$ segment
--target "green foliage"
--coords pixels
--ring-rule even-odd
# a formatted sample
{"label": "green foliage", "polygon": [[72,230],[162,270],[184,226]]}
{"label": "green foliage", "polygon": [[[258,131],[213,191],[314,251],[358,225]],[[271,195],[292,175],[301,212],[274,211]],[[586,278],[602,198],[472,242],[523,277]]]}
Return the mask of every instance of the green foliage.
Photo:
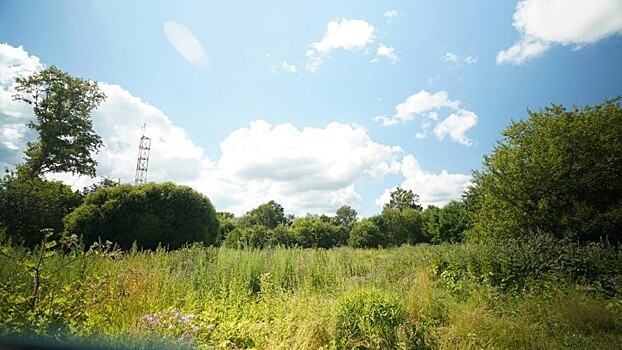
{"label": "green foliage", "polygon": [[100,137],[93,130],[90,112],[105,100],[105,96],[99,89],[97,83],[73,77],[53,66],[36,73],[27,78],[17,78],[15,100],[22,101],[33,106],[36,121],[30,122],[27,126],[38,133],[37,141],[28,142],[28,147],[25,153],[25,164],[18,168],[30,177],[35,177],[48,172],[68,172],[91,176],[95,176],[97,162],[92,157],[92,153],[97,152],[103,144]]}
{"label": "green foliage", "polygon": [[472,279],[507,292],[520,293],[534,289],[545,288],[548,283],[582,284],[611,295],[619,295],[622,291],[622,274],[622,252],[619,247],[604,243],[578,244],[568,240],[559,240],[548,234],[535,234],[530,237],[490,241],[484,243],[464,245],[452,247],[448,250],[438,250],[432,266],[433,272],[448,285],[454,285],[457,281]]}
{"label": "green foliage", "polygon": [[333,220],[336,225],[341,225],[347,228],[348,231],[355,225],[358,220],[357,218],[357,214],[356,210],[346,205],[343,205],[336,211]]}
{"label": "green foliage", "polygon": [[104,178],[99,181],[89,186],[84,187],[82,191],[81,192],[82,196],[86,197],[89,194],[100,188],[105,188],[112,187],[116,186],[120,184],[120,180],[115,181],[109,178]]}
{"label": "green foliage", "polygon": [[414,244],[427,241],[423,231],[423,224],[421,212],[417,209],[405,208],[401,211],[390,207],[385,207],[381,214],[370,218],[379,229],[382,235],[374,242],[383,247],[396,246],[407,244]]}
{"label": "green foliage", "polygon": [[60,233],[63,229],[63,217],[69,213],[82,202],[82,197],[68,186],[58,181],[49,181],[37,177],[31,178],[23,174],[7,173],[0,181],[0,224],[4,229],[6,235],[16,243],[22,243],[28,247],[33,247],[40,242],[43,237],[41,230],[50,229]]}
{"label": "green foliage", "polygon": [[233,213],[226,212],[217,212],[216,215],[219,222],[220,230],[220,235],[217,241],[219,244],[225,240],[229,233],[236,229],[237,225],[237,221]]}
{"label": "green foliage", "polygon": [[395,190],[391,192],[390,197],[390,202],[384,205],[384,209],[390,208],[398,211],[402,211],[407,208],[416,210],[421,211],[423,210],[422,206],[418,203],[419,199],[419,195],[415,194],[412,190],[406,190],[398,186]]}
{"label": "green foliage", "polygon": [[307,217],[295,219],[291,227],[291,234],[293,238],[300,247],[307,248],[329,248],[337,246],[344,242],[343,232],[340,227],[325,221],[318,217],[308,216]]}
{"label": "green foliage", "polygon": [[339,349],[386,349],[395,348],[397,344],[398,327],[406,320],[407,314],[406,308],[398,298],[386,292],[376,289],[367,288],[348,292],[337,300],[335,333]]}
{"label": "green foliage", "polygon": [[550,232],[557,237],[565,237],[582,241],[622,240],[622,126],[622,98],[618,97],[598,105],[568,110],[562,106],[553,105],[538,112],[529,112],[529,119],[514,122],[502,132],[503,138],[490,155],[484,157],[483,171],[475,173],[474,180],[479,201],[472,238],[483,239],[490,237],[518,237],[538,231]]}
{"label": "green foliage", "polygon": [[463,202],[451,201],[442,208],[431,206],[427,208],[422,214],[423,223],[425,235],[430,237],[431,242],[439,244],[444,242],[453,243],[462,242],[464,238],[464,234],[470,227],[470,215]]}
{"label": "green foliage", "polygon": [[219,234],[219,223],[214,209],[209,199],[187,186],[179,186],[172,183],[151,184],[136,186],[126,184],[98,189],[87,196],[83,204],[65,218],[65,228],[67,232],[81,235],[87,245],[100,240],[108,240],[117,244],[123,249],[130,249],[135,241],[139,248],[154,249],[160,245],[174,249],[193,242],[201,242],[207,245],[215,244]]}
{"label": "green foliage", "polygon": [[[11,268],[12,272],[0,286],[0,336],[28,333],[59,338],[69,336],[79,328],[84,330],[90,327],[88,320],[87,306],[101,302],[106,297],[97,291],[105,288],[106,277],[93,274],[89,270],[89,258],[94,255],[107,258],[116,256],[118,252],[110,250],[110,246],[92,248],[86,252],[78,244],[77,236],[61,236],[58,241],[52,239],[54,235],[52,230],[44,230],[44,236],[39,246],[33,251],[26,250],[18,254],[9,246],[2,246],[0,252],[5,268]],[[66,252],[61,257],[61,251]]]}
{"label": "green foliage", "polygon": [[[490,244],[452,244],[407,246],[378,250],[350,249],[289,249],[243,250],[209,247],[197,244],[173,251],[130,251],[116,254],[114,258],[78,249],[67,252],[61,249],[43,261],[40,305],[43,311],[50,301],[45,291],[82,281],[66,294],[71,307],[53,303],[59,320],[38,328],[6,316],[15,306],[6,299],[0,301],[0,332],[8,329],[18,332],[36,329],[56,332],[47,336],[58,337],[59,327],[71,335],[62,338],[74,342],[85,335],[95,347],[148,348],[177,348],[187,346],[203,349],[330,349],[339,348],[454,349],[619,349],[622,320],[619,288],[598,286],[620,286],[619,248],[600,244],[581,245],[555,250],[557,246],[566,247],[568,243],[552,241],[550,237],[512,248]],[[33,292],[32,276],[16,261],[36,261],[38,252],[0,243],[1,251],[19,260],[0,255],[0,289],[29,299]],[[514,275],[524,264],[530,277],[522,291],[483,277],[487,270],[478,266],[497,266],[513,266]],[[519,250],[531,251],[508,265],[502,260],[503,254],[517,255]],[[530,266],[527,259],[534,254],[544,256]],[[75,254],[87,254],[72,263]],[[564,259],[550,259],[561,252]],[[58,273],[50,273],[65,265]]]}
{"label": "green foliage", "polygon": [[270,237],[272,233],[272,230],[262,225],[254,225],[249,227],[237,227],[228,233],[223,243],[225,247],[240,249],[245,248],[255,248],[259,249],[268,247],[270,242]]}
{"label": "green foliage", "polygon": [[356,248],[377,248],[385,243],[385,238],[382,234],[379,228],[374,221],[370,219],[363,219],[354,225],[351,231],[348,240],[348,246]]}
{"label": "green foliage", "polygon": [[256,208],[249,211],[240,219],[240,226],[246,226],[261,225],[271,229],[275,228],[279,225],[288,223],[287,217],[285,216],[284,209],[281,205],[272,200],[263,204],[262,204]]}

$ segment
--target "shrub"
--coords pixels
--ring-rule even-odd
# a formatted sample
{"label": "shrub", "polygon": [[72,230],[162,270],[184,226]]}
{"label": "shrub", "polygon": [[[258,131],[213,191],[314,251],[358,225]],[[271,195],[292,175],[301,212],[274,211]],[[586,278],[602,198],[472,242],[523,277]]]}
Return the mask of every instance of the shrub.
{"label": "shrub", "polygon": [[330,248],[336,246],[340,241],[340,227],[328,222],[322,221],[319,217],[307,216],[308,217],[299,218],[294,221],[291,227],[291,235],[300,246],[304,248]]}
{"label": "shrub", "polygon": [[478,244],[467,244],[459,246],[445,246],[435,251],[435,256],[432,270],[448,287],[464,279],[473,279],[510,292],[521,292],[542,286],[549,282],[568,284],[582,284],[591,286],[599,290],[612,295],[620,293],[622,289],[619,285],[622,278],[622,252],[619,247],[605,243],[591,243],[583,245],[567,240],[559,240],[549,234],[539,233],[527,238],[489,241]]}
{"label": "shrub", "polygon": [[38,177],[32,178],[22,175],[6,174],[0,181],[0,227],[4,227],[6,236],[17,243],[22,243],[29,247],[33,247],[43,239],[42,229],[51,229],[59,233],[63,228],[63,217],[69,213],[81,203],[82,199],[81,195],[75,192],[68,186],[58,181],[52,181],[44,180]]}
{"label": "shrub", "polygon": [[100,240],[108,240],[118,244],[123,249],[130,249],[135,241],[139,248],[154,249],[159,245],[164,245],[171,249],[175,249],[192,242],[201,242],[207,245],[215,244],[219,233],[219,224],[213,207],[209,199],[187,186],[179,186],[172,183],[148,184],[137,186],[127,184],[106,188],[99,188],[87,196],[84,203],[65,218],[65,230],[82,236],[87,245]]}
{"label": "shrub", "polygon": [[373,220],[369,219],[365,219],[355,224],[350,233],[348,241],[348,245],[355,248],[376,248],[384,243],[384,240],[380,230]]}
{"label": "shrub", "polygon": [[262,249],[267,247],[272,230],[262,225],[254,225],[247,227],[238,227],[228,233],[222,245],[229,248],[245,249],[252,248]]}
{"label": "shrub", "polygon": [[337,300],[336,315],[336,330],[337,344],[340,348],[349,349],[384,349],[395,348],[397,341],[398,327],[406,320],[407,311],[404,305],[395,297],[377,289],[359,289],[347,293]]}

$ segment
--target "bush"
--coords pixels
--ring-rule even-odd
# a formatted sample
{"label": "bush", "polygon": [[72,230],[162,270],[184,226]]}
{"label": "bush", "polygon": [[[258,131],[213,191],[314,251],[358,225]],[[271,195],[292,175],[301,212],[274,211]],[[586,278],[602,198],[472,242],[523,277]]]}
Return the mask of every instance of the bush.
{"label": "bush", "polygon": [[187,186],[180,186],[170,183],[162,184],[148,184],[137,186],[127,184],[106,188],[99,188],[87,196],[84,203],[65,218],[65,230],[82,236],[87,246],[99,240],[108,240],[118,244],[123,249],[129,249],[135,241],[139,248],[154,249],[160,244],[173,250],[191,242],[201,242],[207,245],[215,244],[219,234],[219,223],[214,209],[209,199]]}
{"label": "bush", "polygon": [[611,295],[619,294],[622,290],[622,252],[619,247],[605,243],[591,243],[583,245],[567,240],[559,240],[549,234],[540,233],[527,238],[490,241],[478,244],[466,244],[459,246],[446,246],[436,250],[432,271],[444,282],[452,285],[462,280],[474,279],[507,292],[519,293],[554,282],[568,285],[577,284],[587,285]]}
{"label": "bush", "polygon": [[57,232],[61,232],[63,228],[63,217],[69,213],[83,201],[80,194],[75,192],[68,186],[61,182],[44,180],[38,177],[32,178],[22,175],[6,174],[0,181],[0,227],[4,228],[6,237],[11,239],[16,243],[20,243],[32,248],[43,240],[42,229],[51,229]]}
{"label": "bush", "polygon": [[355,248],[376,248],[381,245],[385,242],[378,226],[370,219],[365,219],[355,224],[350,233],[348,240],[348,245]]}
{"label": "bush", "polygon": [[237,227],[228,233],[222,245],[229,248],[243,249],[256,248],[258,249],[267,248],[270,236],[271,236],[272,230],[262,225],[253,225],[249,227]]}
{"label": "bush", "polygon": [[337,345],[344,349],[384,349],[395,348],[397,343],[398,327],[403,324],[407,317],[407,311],[404,305],[395,297],[377,289],[359,289],[346,294],[337,300],[336,315],[336,329]]}
{"label": "bush", "polygon": [[328,222],[322,221],[319,217],[307,216],[309,217],[299,218],[294,221],[291,227],[291,234],[296,243],[305,248],[330,248],[336,246],[341,240],[341,236],[340,227]]}

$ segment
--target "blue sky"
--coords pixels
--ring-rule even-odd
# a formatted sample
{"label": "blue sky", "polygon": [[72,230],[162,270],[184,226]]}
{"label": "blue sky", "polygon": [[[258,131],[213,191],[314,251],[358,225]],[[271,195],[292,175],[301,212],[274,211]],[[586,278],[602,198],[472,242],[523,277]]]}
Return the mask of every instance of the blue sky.
{"label": "blue sky", "polygon": [[[147,123],[146,134],[153,139],[148,177],[152,181],[172,181],[187,184],[208,195],[217,208],[240,214],[273,198],[293,214],[330,213],[347,203],[366,216],[378,213],[390,190],[399,185],[419,193],[423,204],[441,205],[459,197],[473,169],[480,169],[483,154],[490,153],[502,130],[513,120],[526,117],[527,112],[555,103],[569,106],[591,104],[622,94],[622,2],[611,0],[557,0],[495,1],[276,1],[261,2],[155,1],[32,1],[0,0],[0,165],[10,167],[20,160],[26,142],[35,136],[23,126],[33,115],[27,108],[11,100],[14,79],[53,64],[75,76],[99,81],[109,98],[93,115],[96,131],[103,136],[106,147],[98,156],[100,175],[133,182],[142,123]],[[54,177],[79,187],[92,180],[57,173]]]}

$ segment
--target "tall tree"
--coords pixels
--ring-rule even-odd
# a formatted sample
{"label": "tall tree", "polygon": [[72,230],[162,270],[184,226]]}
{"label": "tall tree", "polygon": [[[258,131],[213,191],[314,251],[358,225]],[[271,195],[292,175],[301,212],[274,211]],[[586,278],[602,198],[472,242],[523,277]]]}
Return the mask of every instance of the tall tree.
{"label": "tall tree", "polygon": [[474,177],[477,206],[474,227],[471,233],[474,238],[499,237],[510,237],[537,231],[544,231],[559,237],[596,241],[604,238],[616,241],[622,240],[622,160],[622,99],[619,97],[597,105],[569,110],[559,105],[553,105],[536,112],[529,112],[529,118],[514,122],[502,132],[503,138],[489,156],[485,156],[482,172],[476,172]]}
{"label": "tall tree", "polygon": [[357,222],[357,211],[349,206],[347,205],[343,205],[337,210],[333,219],[335,224],[339,225],[343,225],[349,229]]}
{"label": "tall tree", "polygon": [[395,190],[391,192],[390,197],[390,202],[384,205],[384,209],[388,208],[397,210],[402,211],[407,208],[415,209],[416,210],[421,211],[423,210],[422,206],[418,203],[419,199],[419,195],[415,194],[412,190],[406,190],[398,186]]}
{"label": "tall tree", "polygon": [[105,94],[99,90],[97,83],[79,78],[75,78],[53,66],[25,78],[18,78],[14,99],[32,105],[36,120],[29,123],[28,127],[35,130],[38,134],[36,141],[28,142],[25,154],[25,164],[20,167],[20,171],[25,171],[32,178],[48,172],[68,172],[95,177],[97,163],[92,156],[103,144],[101,138],[94,132],[90,115],[91,111],[105,100]]}
{"label": "tall tree", "polygon": [[423,223],[425,234],[430,237],[431,243],[440,243],[447,242],[454,243],[463,241],[465,231],[469,229],[470,221],[469,213],[465,203],[461,201],[452,201],[441,208],[433,206],[429,206],[422,214]]}
{"label": "tall tree", "polygon": [[255,225],[261,225],[271,229],[275,228],[280,224],[285,224],[289,222],[284,212],[284,208],[278,203],[273,200],[269,201],[269,202],[262,204],[246,213],[240,220],[240,226],[249,227]]}

